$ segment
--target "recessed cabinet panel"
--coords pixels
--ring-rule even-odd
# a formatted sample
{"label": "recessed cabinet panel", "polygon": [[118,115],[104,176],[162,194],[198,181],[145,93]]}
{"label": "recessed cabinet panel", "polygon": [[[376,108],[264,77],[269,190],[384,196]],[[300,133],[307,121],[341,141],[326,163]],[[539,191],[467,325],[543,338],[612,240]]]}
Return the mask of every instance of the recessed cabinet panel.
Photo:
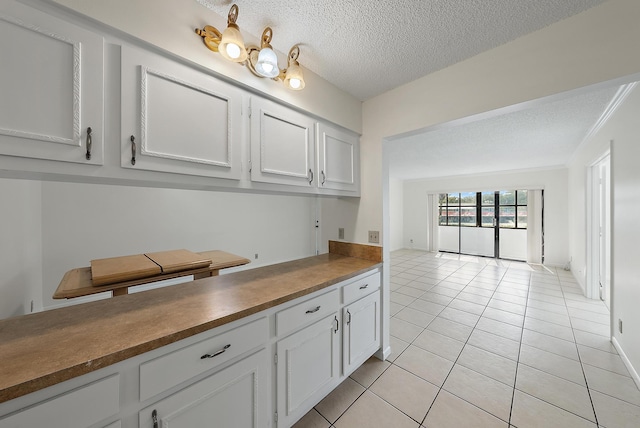
{"label": "recessed cabinet panel", "polygon": [[359,138],[354,134],[335,128],[323,123],[318,123],[318,149],[319,168],[318,187],[326,189],[357,191],[359,190]]}
{"label": "recessed cabinet panel", "polygon": [[368,359],[380,347],[380,292],[375,292],[361,299],[343,309],[343,321],[345,325],[343,332],[343,374],[347,376]]}
{"label": "recessed cabinet panel", "polygon": [[0,154],[25,157],[101,165],[103,161],[102,135],[103,131],[103,43],[102,37],[22,5],[7,2],[0,6],[0,94]]}
{"label": "recessed cabinet panel", "polygon": [[251,177],[253,181],[311,187],[315,185],[315,175],[314,156],[315,142],[313,129],[314,121],[310,118],[286,107],[254,96],[251,101]]}
{"label": "recessed cabinet panel", "polygon": [[122,149],[121,166],[130,168],[234,179],[239,179],[241,174],[240,150],[242,142],[242,93],[240,89],[186,66],[157,55],[125,46],[122,50]]}
{"label": "recessed cabinet panel", "polygon": [[302,416],[335,386],[338,378],[340,361],[339,356],[339,325],[337,313],[326,318],[277,342],[277,394],[278,426],[289,427]]}
{"label": "recessed cabinet panel", "polygon": [[155,427],[153,420],[155,414],[159,427],[184,428],[204,427],[231,428],[243,427],[254,428],[267,426],[268,418],[268,394],[267,357],[266,351],[262,350],[202,380],[142,410],[139,415],[139,427]]}

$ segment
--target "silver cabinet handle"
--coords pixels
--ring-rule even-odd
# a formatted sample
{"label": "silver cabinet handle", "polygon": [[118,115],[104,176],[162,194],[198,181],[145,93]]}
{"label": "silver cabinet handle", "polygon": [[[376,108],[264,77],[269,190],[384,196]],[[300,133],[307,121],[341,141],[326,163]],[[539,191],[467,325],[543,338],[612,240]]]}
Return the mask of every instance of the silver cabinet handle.
{"label": "silver cabinet handle", "polygon": [[323,170],[321,170],[322,182],[320,183],[324,186],[326,179],[326,178],[325,174]]}
{"label": "silver cabinet handle", "polygon": [[365,284],[365,285],[359,287],[359,289],[365,289],[367,288],[369,284]]}
{"label": "silver cabinet handle", "polygon": [[334,332],[335,333],[337,333],[339,329],[339,319],[338,321],[337,316],[334,317],[334,318],[336,325]]}
{"label": "silver cabinet handle", "polygon": [[231,344],[227,344],[221,349],[217,351],[212,354],[205,354],[200,358],[203,359],[213,358],[225,352],[226,352],[226,350],[230,348]]}
{"label": "silver cabinet handle", "polygon": [[350,325],[351,319],[351,314],[349,310],[347,310],[348,319],[347,320],[346,324],[349,325]]}
{"label": "silver cabinet handle", "polygon": [[314,177],[313,171],[310,168],[309,170],[309,184],[312,185]]}
{"label": "silver cabinet handle", "polygon": [[131,160],[131,164],[134,165],[135,165],[136,161],[136,147],[135,138],[132,134],[130,138],[131,144],[132,156]]}
{"label": "silver cabinet handle", "polygon": [[90,160],[91,159],[92,141],[92,128],[88,126],[87,130],[86,145],[86,160]]}
{"label": "silver cabinet handle", "polygon": [[321,306],[318,306],[313,309],[308,310],[307,309],[306,314],[311,314],[316,312],[320,310]]}
{"label": "silver cabinet handle", "polygon": [[152,412],[152,414],[153,428],[157,428],[159,427],[158,420],[157,410],[155,408]]}

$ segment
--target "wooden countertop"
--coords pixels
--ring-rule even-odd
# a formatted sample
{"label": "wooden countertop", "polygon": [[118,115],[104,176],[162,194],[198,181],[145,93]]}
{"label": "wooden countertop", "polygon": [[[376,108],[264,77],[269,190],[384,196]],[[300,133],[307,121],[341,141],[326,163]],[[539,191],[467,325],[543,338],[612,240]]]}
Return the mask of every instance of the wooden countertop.
{"label": "wooden countertop", "polygon": [[297,298],[358,275],[379,266],[381,257],[357,258],[335,253],[331,253],[225,275],[201,279],[191,282],[74,306],[0,320],[0,403],[10,400],[138,355]]}

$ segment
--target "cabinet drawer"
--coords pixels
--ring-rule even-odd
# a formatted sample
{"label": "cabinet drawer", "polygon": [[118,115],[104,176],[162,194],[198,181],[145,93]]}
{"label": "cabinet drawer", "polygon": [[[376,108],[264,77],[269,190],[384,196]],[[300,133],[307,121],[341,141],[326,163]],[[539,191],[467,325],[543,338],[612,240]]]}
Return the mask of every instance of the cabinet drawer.
{"label": "cabinet drawer", "polygon": [[33,427],[66,428],[82,428],[90,426],[119,412],[119,401],[120,379],[118,374],[109,377],[79,388],[27,409],[4,419],[0,419],[0,426],[4,428]]}
{"label": "cabinet drawer", "polygon": [[380,272],[376,272],[376,273],[353,282],[346,285],[342,288],[343,292],[343,303],[347,304],[378,290],[380,287]]}
{"label": "cabinet drawer", "polygon": [[265,343],[269,336],[267,318],[262,318],[258,320],[202,341],[179,350],[144,363],[140,367],[140,400],[144,401],[166,390],[215,367]]}
{"label": "cabinet drawer", "polygon": [[338,290],[334,290],[301,303],[287,309],[281,311],[276,314],[276,332],[278,336],[282,336],[307,324],[323,318],[337,310],[339,306],[339,299]]}

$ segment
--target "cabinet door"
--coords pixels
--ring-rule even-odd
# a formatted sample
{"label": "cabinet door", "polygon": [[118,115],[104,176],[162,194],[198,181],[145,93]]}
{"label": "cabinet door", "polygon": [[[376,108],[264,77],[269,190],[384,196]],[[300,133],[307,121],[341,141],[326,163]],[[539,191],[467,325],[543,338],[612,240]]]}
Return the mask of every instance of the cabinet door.
{"label": "cabinet door", "polygon": [[[262,350],[194,384],[142,410],[139,415],[139,428],[169,427],[174,428],[213,427],[219,428],[256,427],[264,427],[269,425],[268,398],[267,352]],[[158,424],[154,426],[154,417]]]}
{"label": "cabinet door", "polygon": [[337,314],[333,314],[277,342],[277,400],[278,426],[289,427],[299,419],[336,386],[339,379],[339,368],[340,362],[339,355],[339,323]]}
{"label": "cabinet door", "polygon": [[252,96],[251,103],[251,180],[254,181],[308,187],[314,187],[316,180],[314,162],[315,139],[314,134],[314,122],[311,118],[276,103]]}
{"label": "cabinet door", "polygon": [[359,192],[359,138],[357,135],[335,128],[323,123],[318,123],[318,186],[323,189],[343,190],[350,191]]}
{"label": "cabinet door", "polygon": [[0,5],[0,125],[0,154],[14,156],[101,165],[103,161],[103,41],[102,37],[31,8],[11,1],[3,1]]}
{"label": "cabinet door", "polygon": [[231,179],[241,178],[242,115],[243,93],[240,89],[217,79],[212,76],[148,51],[122,46],[122,99],[121,120],[122,126],[121,167]]}
{"label": "cabinet door", "polygon": [[344,308],[343,309],[343,319],[344,323],[343,336],[343,372],[346,377],[357,368],[379,349],[380,345],[380,293],[377,291],[363,298]]}

